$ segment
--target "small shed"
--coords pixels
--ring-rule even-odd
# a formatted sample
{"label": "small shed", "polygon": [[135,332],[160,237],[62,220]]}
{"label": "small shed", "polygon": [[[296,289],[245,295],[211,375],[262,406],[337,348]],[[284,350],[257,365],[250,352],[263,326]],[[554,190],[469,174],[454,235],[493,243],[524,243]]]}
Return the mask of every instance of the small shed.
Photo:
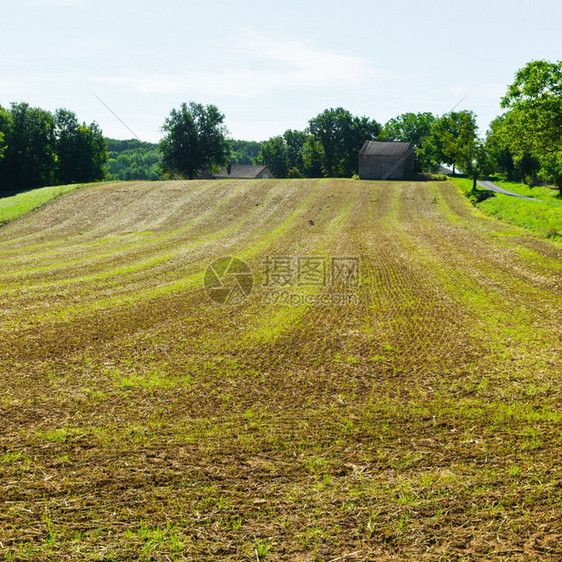
{"label": "small shed", "polygon": [[260,165],[256,166],[250,165],[233,165],[220,169],[222,170],[212,175],[213,179],[267,179],[274,178],[274,176],[268,167]]}
{"label": "small shed", "polygon": [[415,172],[415,154],[413,146],[410,142],[397,141],[365,141],[359,156],[359,177],[362,179],[402,179],[413,176]]}

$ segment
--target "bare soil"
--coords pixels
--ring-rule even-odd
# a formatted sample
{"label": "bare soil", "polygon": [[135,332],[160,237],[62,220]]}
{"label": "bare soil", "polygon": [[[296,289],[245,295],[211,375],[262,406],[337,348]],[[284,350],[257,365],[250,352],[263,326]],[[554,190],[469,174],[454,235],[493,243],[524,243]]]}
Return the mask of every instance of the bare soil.
{"label": "bare soil", "polygon": [[[451,183],[383,183],[342,180],[217,181],[100,184],[73,192],[0,229],[0,551],[7,560],[454,560],[459,559],[562,560],[562,411],[561,374],[562,248],[477,213]],[[299,258],[359,258],[361,271],[358,287],[298,284],[272,288],[266,269],[266,258],[290,258],[295,268]],[[230,255],[243,259],[254,272],[254,292],[240,304],[220,306],[207,297],[203,284],[205,270],[214,259]],[[346,305],[314,304],[292,306],[271,299],[276,289],[331,298],[343,290],[353,292],[354,300]]]}

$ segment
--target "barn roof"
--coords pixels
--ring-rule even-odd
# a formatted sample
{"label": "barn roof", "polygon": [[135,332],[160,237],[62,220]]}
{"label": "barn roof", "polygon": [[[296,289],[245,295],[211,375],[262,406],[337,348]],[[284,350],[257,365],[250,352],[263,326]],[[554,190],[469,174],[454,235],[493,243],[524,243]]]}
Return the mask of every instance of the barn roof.
{"label": "barn roof", "polygon": [[270,176],[273,177],[267,166],[239,165],[233,165],[228,168],[223,168],[213,177],[221,179],[225,178],[246,179],[253,179],[265,172],[269,173]]}
{"label": "barn roof", "polygon": [[371,141],[367,140],[364,144],[359,155],[380,156],[403,156],[412,150],[412,144],[407,141]]}

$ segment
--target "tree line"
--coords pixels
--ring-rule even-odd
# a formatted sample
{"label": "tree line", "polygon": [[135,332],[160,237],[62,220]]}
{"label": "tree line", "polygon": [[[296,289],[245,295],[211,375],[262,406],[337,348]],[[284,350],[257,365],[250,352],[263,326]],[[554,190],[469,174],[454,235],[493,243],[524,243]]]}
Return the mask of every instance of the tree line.
{"label": "tree line", "polygon": [[104,166],[107,159],[106,143],[101,130],[95,122],[90,124],[80,123],[74,113],[66,109],[58,109],[53,113],[26,103],[12,103],[10,109],[0,106],[0,194],[14,193],[22,190],[50,185],[58,185],[96,181],[104,179]]}
{"label": "tree line", "polygon": [[61,108],[53,114],[25,103],[13,103],[9,109],[0,107],[0,193],[42,186],[103,180],[152,180],[182,177],[193,179],[206,170],[210,171],[229,164],[266,164],[277,178],[324,177],[352,177],[358,173],[358,155],[365,140],[410,141],[415,149],[417,172],[437,171],[442,163],[464,173],[475,181],[484,174],[503,173],[509,180],[520,179],[532,185],[540,182],[552,184],[562,190],[562,62],[533,61],[518,70],[501,103],[504,113],[495,119],[484,136],[479,135],[475,114],[470,111],[453,111],[440,116],[429,113],[405,113],[391,119],[383,125],[368,117],[355,115],[343,108],[329,108],[310,119],[304,130],[288,130],[263,142],[231,140],[224,124],[225,115],[215,106],[190,102],[172,110],[162,126],[163,137],[160,143],[146,143],[136,140],[120,141],[104,138],[98,124],[79,123],[74,112]]}
{"label": "tree line", "polygon": [[509,179],[519,179],[532,184],[540,181],[553,184],[562,190],[562,62],[532,61],[517,72],[502,101],[503,114],[494,120],[485,136],[479,135],[475,114],[469,110],[455,111],[439,116],[428,113],[405,113],[390,120],[382,126],[375,119],[355,116],[341,107],[328,109],[311,119],[304,131],[288,130],[261,143],[252,143],[252,154],[247,153],[241,140],[233,152],[223,124],[224,116],[216,107],[197,104],[183,104],[179,110],[173,110],[163,127],[165,136],[160,145],[165,169],[193,178],[199,169],[223,166],[229,162],[267,165],[276,177],[350,177],[358,173],[358,153],[366,140],[410,141],[415,148],[418,172],[436,171],[442,163],[473,178],[474,189],[479,177],[493,173],[505,173]]}

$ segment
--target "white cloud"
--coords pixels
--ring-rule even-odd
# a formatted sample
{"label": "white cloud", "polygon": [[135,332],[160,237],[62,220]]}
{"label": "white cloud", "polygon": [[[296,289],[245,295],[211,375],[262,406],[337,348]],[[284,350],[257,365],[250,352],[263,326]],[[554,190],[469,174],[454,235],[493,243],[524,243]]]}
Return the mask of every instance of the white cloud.
{"label": "white cloud", "polygon": [[229,50],[238,64],[222,64],[215,69],[194,69],[177,72],[148,73],[140,71],[131,72],[123,76],[109,76],[93,78],[98,82],[120,85],[140,93],[153,94],[163,94],[193,91],[216,95],[227,95],[244,98],[275,91],[292,90],[346,89],[364,83],[380,73],[370,66],[366,60],[349,54],[323,49],[300,40],[242,30],[239,45]]}

